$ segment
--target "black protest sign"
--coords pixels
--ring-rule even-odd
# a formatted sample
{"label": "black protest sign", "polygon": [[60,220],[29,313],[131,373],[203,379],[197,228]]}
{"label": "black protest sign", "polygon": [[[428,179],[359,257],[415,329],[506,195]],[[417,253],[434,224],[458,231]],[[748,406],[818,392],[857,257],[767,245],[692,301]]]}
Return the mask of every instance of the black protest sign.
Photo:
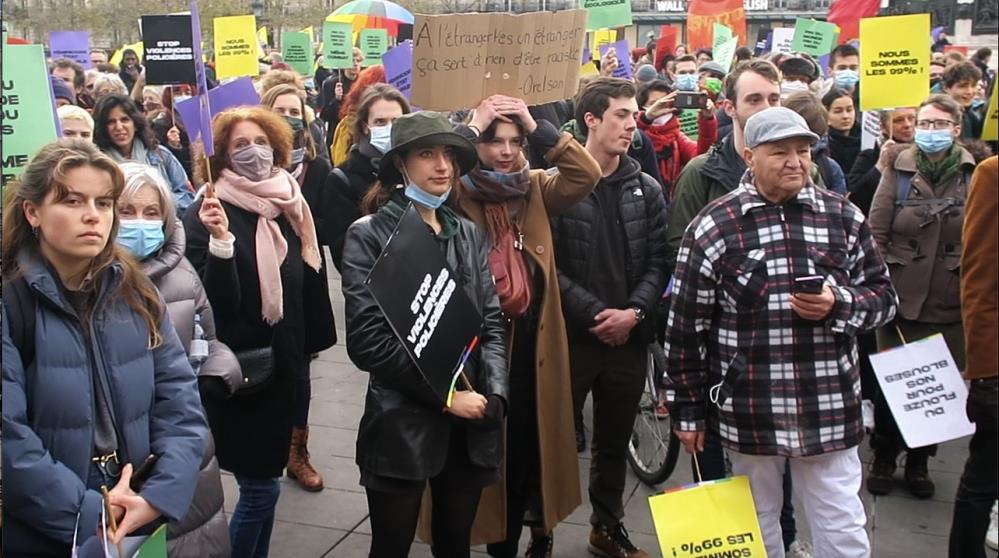
{"label": "black protest sign", "polygon": [[146,83],[152,85],[195,84],[194,50],[190,15],[149,15],[141,18],[145,65]]}
{"label": "black protest sign", "polygon": [[482,318],[458,281],[458,277],[450,267],[428,228],[411,203],[365,281],[398,338],[435,394],[446,403],[449,391],[466,349],[481,332]]}

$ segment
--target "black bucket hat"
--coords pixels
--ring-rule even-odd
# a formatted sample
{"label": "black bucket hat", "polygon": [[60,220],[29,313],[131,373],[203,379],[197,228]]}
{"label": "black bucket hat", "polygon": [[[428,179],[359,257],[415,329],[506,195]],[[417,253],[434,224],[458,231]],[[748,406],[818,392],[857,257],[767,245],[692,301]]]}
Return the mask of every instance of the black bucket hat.
{"label": "black bucket hat", "polygon": [[421,111],[401,116],[393,122],[391,133],[391,149],[383,155],[379,165],[379,180],[386,184],[401,184],[404,178],[395,165],[395,160],[404,153],[416,148],[432,146],[448,146],[453,147],[458,175],[461,176],[472,170],[478,162],[478,155],[472,143],[454,131],[447,117],[441,113],[433,111]]}

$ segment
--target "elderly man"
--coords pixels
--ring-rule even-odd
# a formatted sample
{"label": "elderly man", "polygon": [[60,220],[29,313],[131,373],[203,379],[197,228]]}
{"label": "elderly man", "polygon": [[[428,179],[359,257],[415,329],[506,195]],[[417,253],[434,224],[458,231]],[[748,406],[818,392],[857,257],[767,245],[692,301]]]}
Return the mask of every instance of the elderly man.
{"label": "elderly man", "polygon": [[783,497],[782,477],[789,462],[795,490],[809,519],[816,556],[870,557],[865,514],[859,494],[862,471],[857,449],[863,435],[856,334],[886,324],[894,315],[897,302],[886,268],[861,212],[842,197],[817,186],[810,180],[811,146],[818,139],[799,114],[778,106],[754,114],[746,120],[743,156],[748,168],[737,189],[708,204],[690,224],[682,240],[675,277],[675,292],[667,328],[667,350],[673,414],[679,439],[691,454],[702,450],[706,427],[711,426],[728,450],[734,475],[748,475],[767,553],[772,558],[785,557],[779,518]]}

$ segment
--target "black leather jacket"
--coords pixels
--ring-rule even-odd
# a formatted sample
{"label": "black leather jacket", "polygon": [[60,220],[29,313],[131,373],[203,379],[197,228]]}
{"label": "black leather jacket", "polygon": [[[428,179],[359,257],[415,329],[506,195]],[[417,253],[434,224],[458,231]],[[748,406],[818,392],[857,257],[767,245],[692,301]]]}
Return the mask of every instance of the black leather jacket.
{"label": "black leather jacket", "polygon": [[[356,448],[356,462],[363,471],[389,477],[418,480],[436,476],[442,469],[447,455],[451,431],[467,433],[469,459],[474,465],[487,468],[498,467],[503,455],[501,420],[466,421],[442,412],[443,405],[432,392],[393,331],[364,281],[399,220],[383,211],[363,217],[349,227],[344,244],[342,282],[345,306],[348,355],[358,368],[370,374],[364,412],[360,422]],[[483,317],[479,349],[466,365],[465,372],[478,393],[502,398],[504,408],[508,390],[508,375],[502,313],[487,260],[488,242],[471,221],[460,219],[458,231],[454,237],[441,243],[446,259],[460,279],[460,283]],[[454,428],[464,422],[467,428]]]}

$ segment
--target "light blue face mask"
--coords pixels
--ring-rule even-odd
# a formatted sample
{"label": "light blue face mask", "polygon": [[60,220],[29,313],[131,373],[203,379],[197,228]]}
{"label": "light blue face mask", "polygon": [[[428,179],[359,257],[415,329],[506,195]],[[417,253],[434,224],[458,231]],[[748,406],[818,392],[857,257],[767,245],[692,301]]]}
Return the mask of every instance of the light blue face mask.
{"label": "light blue face mask", "polygon": [[407,198],[420,205],[426,208],[435,210],[439,208],[445,203],[449,196],[451,190],[450,188],[440,196],[436,196],[426,192],[417,186],[415,183],[409,182],[405,189],[405,194]]}
{"label": "light blue face mask", "polygon": [[835,75],[835,83],[841,88],[849,90],[855,86],[859,81],[860,77],[857,71],[851,70],[838,70]]}
{"label": "light blue face mask", "polygon": [[370,144],[383,154],[387,152],[391,149],[391,133],[392,125],[391,123],[387,125],[369,128]]}
{"label": "light blue face mask", "polygon": [[120,221],[117,240],[119,244],[128,250],[139,260],[144,260],[158,251],[165,243],[164,224],[162,220],[130,219]]}
{"label": "light blue face mask", "polygon": [[291,167],[293,168],[299,165],[304,160],[305,152],[305,147],[296,148],[291,151],[290,158]]}
{"label": "light blue face mask", "polygon": [[915,143],[920,150],[928,154],[934,154],[942,152],[950,148],[953,144],[953,138],[950,130],[927,130],[917,129],[915,133]]}
{"label": "light blue face mask", "polygon": [[699,79],[696,74],[680,74],[676,76],[675,84],[677,89],[681,91],[696,91],[698,87]]}

